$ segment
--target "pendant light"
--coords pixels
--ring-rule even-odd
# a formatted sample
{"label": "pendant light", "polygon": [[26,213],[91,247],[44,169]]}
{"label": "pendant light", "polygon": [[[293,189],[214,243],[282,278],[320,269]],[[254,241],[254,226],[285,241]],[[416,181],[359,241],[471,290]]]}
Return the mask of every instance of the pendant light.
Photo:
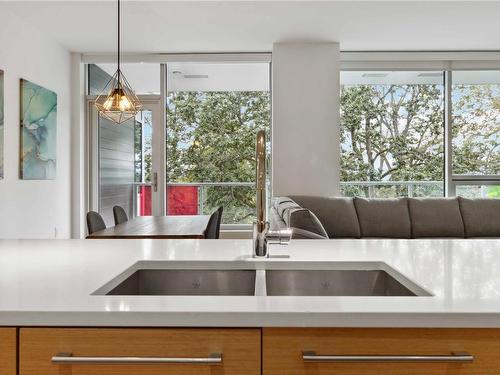
{"label": "pendant light", "polygon": [[101,116],[119,124],[131,119],[142,109],[142,105],[120,68],[120,0],[118,0],[118,20],[117,70],[106,85],[102,93],[96,100],[95,105]]}

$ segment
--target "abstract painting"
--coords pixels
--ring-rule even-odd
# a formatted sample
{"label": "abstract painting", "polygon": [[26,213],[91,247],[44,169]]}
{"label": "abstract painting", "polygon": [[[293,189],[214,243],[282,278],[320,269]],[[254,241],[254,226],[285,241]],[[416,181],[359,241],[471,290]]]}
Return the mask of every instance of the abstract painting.
{"label": "abstract painting", "polygon": [[21,111],[20,117],[21,121],[21,145],[20,178],[27,180],[47,180],[56,178],[56,155],[57,123],[57,94],[51,91],[26,80],[21,79],[20,91],[21,97],[20,107]]}
{"label": "abstract painting", "polygon": [[3,70],[0,70],[0,179],[4,178],[4,160],[3,156],[4,150],[3,152],[4,146],[4,74]]}

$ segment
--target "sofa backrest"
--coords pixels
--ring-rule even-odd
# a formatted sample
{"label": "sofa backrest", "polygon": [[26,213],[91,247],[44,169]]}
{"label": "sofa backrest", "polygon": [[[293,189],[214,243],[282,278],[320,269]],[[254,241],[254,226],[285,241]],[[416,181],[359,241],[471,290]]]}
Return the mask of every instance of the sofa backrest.
{"label": "sofa backrest", "polygon": [[[408,198],[386,199],[346,198],[334,198],[311,196],[290,196],[276,200],[282,204],[274,204],[275,216],[279,221],[285,216],[284,222],[286,226],[301,228],[300,220],[293,221],[284,213],[301,208],[309,210],[315,215],[326,232],[329,238],[365,238],[369,237],[388,238],[429,238],[433,237],[448,238],[500,237],[500,200],[455,198]],[[308,231],[312,229],[321,233],[321,229],[315,230],[315,222],[309,221]]]}
{"label": "sofa backrest", "polygon": [[394,199],[368,199],[355,197],[354,202],[361,230],[361,237],[368,237],[397,238],[411,238],[411,223],[409,214],[408,205],[406,198]]}
{"label": "sofa backrest", "polygon": [[412,231],[412,238],[447,237],[464,238],[465,235],[464,226],[457,198],[412,198],[408,200],[408,204],[411,221]]}
{"label": "sofa backrest", "polygon": [[500,237],[500,199],[468,199],[460,197],[458,201],[464,224],[465,234],[465,238],[480,237]]}
{"label": "sofa backrest", "polygon": [[361,233],[358,219],[352,198],[332,198],[313,196],[290,196],[291,199],[301,206],[308,209],[314,213],[322,224],[329,238],[361,238]]}

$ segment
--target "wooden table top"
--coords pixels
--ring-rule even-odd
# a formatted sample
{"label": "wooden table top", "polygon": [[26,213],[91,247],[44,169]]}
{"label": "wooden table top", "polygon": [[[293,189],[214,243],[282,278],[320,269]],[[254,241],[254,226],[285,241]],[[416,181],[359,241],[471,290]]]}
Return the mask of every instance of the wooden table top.
{"label": "wooden table top", "polygon": [[86,237],[96,239],[157,239],[194,239],[205,238],[205,232],[210,216],[208,215],[183,215],[181,216],[145,216],[133,218],[128,221],[92,234]]}

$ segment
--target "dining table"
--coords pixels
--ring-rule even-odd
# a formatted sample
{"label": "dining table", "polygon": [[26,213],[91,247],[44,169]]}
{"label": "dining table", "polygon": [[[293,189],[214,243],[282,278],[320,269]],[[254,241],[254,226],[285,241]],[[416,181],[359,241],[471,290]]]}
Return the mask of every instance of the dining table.
{"label": "dining table", "polygon": [[86,238],[91,239],[201,239],[205,238],[205,232],[211,215],[171,215],[169,216],[141,216],[133,218],[127,221],[116,225],[93,233]]}

